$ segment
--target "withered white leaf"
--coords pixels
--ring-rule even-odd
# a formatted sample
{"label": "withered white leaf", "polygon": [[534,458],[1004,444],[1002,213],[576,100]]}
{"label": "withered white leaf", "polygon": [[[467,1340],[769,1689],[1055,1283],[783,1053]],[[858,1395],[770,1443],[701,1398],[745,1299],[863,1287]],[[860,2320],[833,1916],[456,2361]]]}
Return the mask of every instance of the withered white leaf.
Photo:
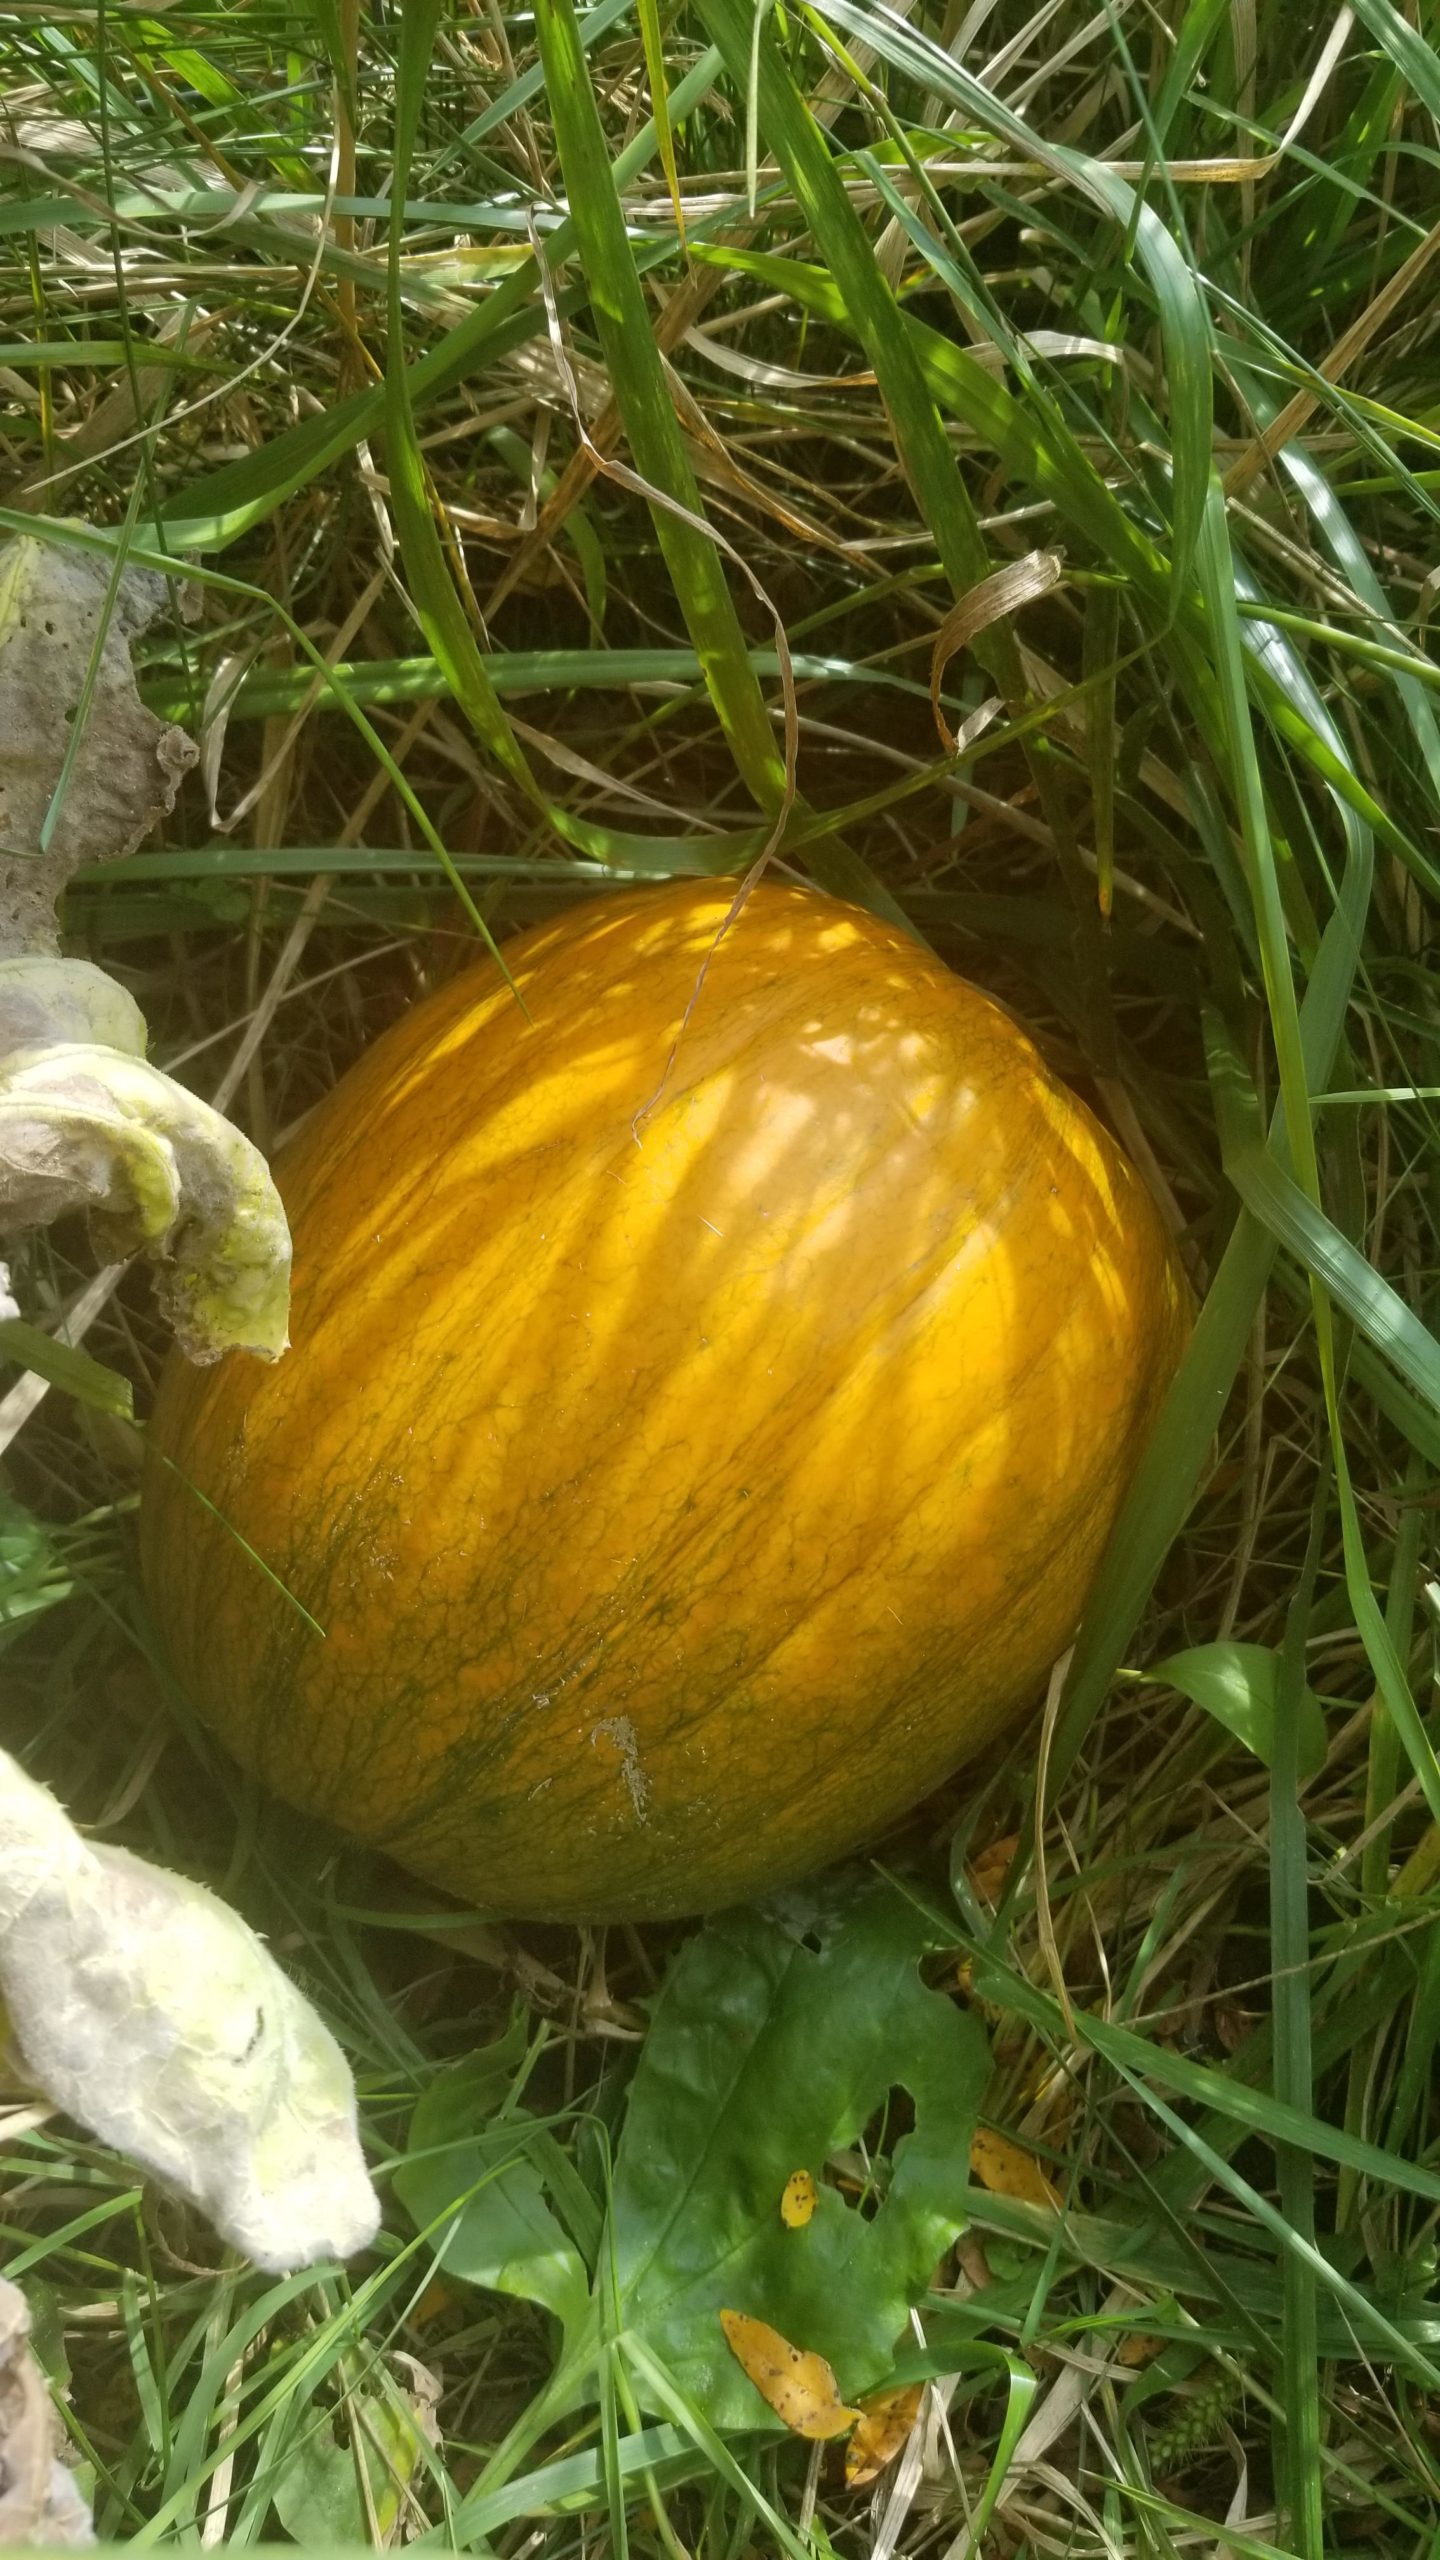
{"label": "withered white leaf", "polygon": [[0,1750],[0,1989],[17,2057],[29,2082],[88,2130],[196,2204],[224,2237],[264,2269],[285,2272],[323,2258],[351,2256],[374,2238],[380,2212],[359,2145],[353,2082],[342,2051],[309,2003],[241,1918],[200,1885],[112,1846],[85,1842],[53,1796]]}

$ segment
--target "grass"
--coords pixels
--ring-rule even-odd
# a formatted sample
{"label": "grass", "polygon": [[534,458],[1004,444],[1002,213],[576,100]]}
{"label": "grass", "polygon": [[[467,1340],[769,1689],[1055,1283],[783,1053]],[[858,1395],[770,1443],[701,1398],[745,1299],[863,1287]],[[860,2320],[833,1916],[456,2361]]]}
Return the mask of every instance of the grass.
{"label": "grass", "polygon": [[[158,1053],[271,1145],[414,994],[476,948],[608,879],[778,863],[893,914],[1022,1011],[1161,1184],[1204,1302],[1196,1337],[1081,1632],[1038,1784],[1033,1738],[919,1819],[892,1859],[949,1916],[992,2035],[986,2121],[1041,2153],[1065,2213],[975,2187],[970,2230],[925,2311],[936,2337],[962,2302],[984,2351],[934,2386],[923,2464],[852,2495],[802,2448],[739,2440],[555,2408],[543,2314],[494,2292],[441,2284],[398,2206],[378,2257],[346,2278],[261,2280],[58,2121],[12,2133],[0,2217],[107,2536],[163,2542],[414,2531],[502,2552],[795,2550],[949,2555],[1010,2554],[1440,2552],[1434,2056],[1440,2021],[1433,1490],[1440,1439],[1435,1220],[1440,1043],[1433,978],[1440,675],[1429,653],[1440,443],[1434,387],[1440,26],[1430,0],[1213,0],[798,6],[449,5],[38,9],[0,8],[0,503],[9,521],[82,515],[136,552],[198,568],[201,611],[154,638],[145,690],[211,749],[162,847],[74,887],[66,927],[141,998]],[[616,2123],[669,1937],[479,1931],[248,1793],[166,1682],[132,1578],[133,1440],[123,1420],[52,1394],[4,1402],[9,1725],[78,1815],[232,1893],[312,1986],[353,2055],[382,2177],[435,2073],[524,2015],[529,2098],[595,2190],[588,2126]],[[1270,1766],[1146,1668],[1217,1641],[1267,1648],[1277,1666]],[[87,1347],[147,1398],[162,1347],[140,1279],[87,1310]],[[58,1332],[89,1276],[82,1238],[62,1233],[22,1258],[25,1314]],[[1059,555],[1016,611],[977,624],[971,591],[1033,552]],[[1299,1760],[1303,1690],[1324,1710],[1324,1765]]]}

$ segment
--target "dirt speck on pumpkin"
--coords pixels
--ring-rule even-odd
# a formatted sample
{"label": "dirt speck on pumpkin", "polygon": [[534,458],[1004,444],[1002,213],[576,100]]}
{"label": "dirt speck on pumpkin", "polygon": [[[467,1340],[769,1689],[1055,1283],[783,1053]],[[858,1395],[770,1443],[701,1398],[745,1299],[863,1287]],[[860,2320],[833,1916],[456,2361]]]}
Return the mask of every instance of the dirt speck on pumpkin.
{"label": "dirt speck on pumpkin", "polygon": [[631,1719],[624,1715],[600,1719],[591,1729],[590,1740],[593,1747],[603,1736],[613,1744],[620,1757],[621,1773],[637,1819],[642,1823],[646,1820],[651,1788],[640,1762],[637,1736]]}

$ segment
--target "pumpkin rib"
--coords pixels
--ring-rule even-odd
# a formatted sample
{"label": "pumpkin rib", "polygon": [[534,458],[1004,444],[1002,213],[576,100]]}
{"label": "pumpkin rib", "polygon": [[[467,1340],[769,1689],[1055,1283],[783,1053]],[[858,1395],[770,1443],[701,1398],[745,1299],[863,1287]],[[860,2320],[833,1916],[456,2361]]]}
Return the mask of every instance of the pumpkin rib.
{"label": "pumpkin rib", "polygon": [[[480,1778],[490,1763],[503,1756],[510,1728],[524,1720],[524,1704],[512,1695],[492,1702],[495,1729],[485,1737],[485,1747],[453,1774],[468,1782]],[[812,1588],[812,1604],[818,1608],[829,1604],[863,1573],[883,1574],[883,1548],[849,1566],[834,1585],[822,1582]],[[884,1333],[892,1338],[911,1317],[921,1297],[943,1284],[948,1272],[948,1265],[928,1272],[912,1298],[885,1312]],[[652,1572],[658,1568],[668,1579],[691,1572],[700,1560],[685,1544],[668,1547],[648,1559]],[[587,1655],[613,1631],[614,1593],[604,1594],[612,1616],[573,1632],[571,1644]],[[1039,1342],[1014,1377],[1017,1393],[1053,1354],[1052,1343]],[[749,1687],[783,1648],[789,1631],[777,1630],[773,1648],[746,1666],[740,1685]],[[776,1424],[788,1434],[818,1418],[814,1406],[805,1415],[777,1417],[767,1413],[764,1427],[771,1437]],[[962,1470],[966,1442],[952,1448],[952,1463],[957,1473]],[[689,1729],[682,1715],[671,1726],[671,1739],[683,1738]],[[751,1460],[764,1452],[745,1450],[745,1473],[756,1473]],[[718,1709],[714,1703],[693,1720],[696,1729]],[[697,1515],[696,1534],[717,1534]],[[445,1781],[436,1783],[440,1796],[448,1792],[452,1773],[447,1770]],[[557,1675],[542,1668],[538,1676],[541,1687]],[[891,1540],[901,1533],[902,1523],[890,1523]],[[1044,1551],[1037,1551],[1036,1576],[1043,1569]],[[418,1812],[414,1827],[423,1827],[423,1812]],[[998,1205],[1002,1211],[1010,1204],[1007,1196]],[[724,1714],[727,1702],[721,1701],[717,1712]]]}
{"label": "pumpkin rib", "polygon": [[[510,1722],[523,1721],[523,1706],[513,1698],[491,1701],[497,1723],[483,1750],[477,1749],[457,1765],[451,1759],[437,1776],[430,1803],[417,1804],[402,1828],[407,1835],[423,1834],[433,1809],[444,1806],[456,1784],[464,1788],[480,1779],[496,1758],[503,1758]],[[1038,1544],[1033,1558],[1017,1576],[1026,1597],[1055,1561],[1056,1546]],[[788,1643],[791,1631],[779,1631],[770,1653],[747,1664],[739,1683],[741,1690],[752,1688]],[[591,1653],[612,1629],[593,1625],[579,1632],[578,1644],[581,1651]],[[913,1676],[913,1688],[922,1695],[935,1678],[933,1666],[919,1665]],[[814,1601],[818,1607],[840,1597],[843,1586],[816,1592]],[[874,1556],[852,1568],[844,1579],[848,1582],[867,1569],[880,1570]],[[714,1703],[707,1713],[724,1721],[732,1701],[727,1698]],[[903,1699],[898,1696],[891,1703],[891,1717],[903,1721]],[[683,1739],[687,1728],[682,1718],[673,1726],[670,1739]],[[1049,1345],[1037,1347],[1032,1367],[1042,1364]],[[1079,1536],[1082,1523],[1078,1513],[1069,1532],[1070,1541]],[[983,1625],[975,1631],[982,1652],[987,1631]],[[1005,1604],[997,1598],[991,1616],[999,1616]],[[543,1683],[556,1675],[544,1668],[538,1675]]]}

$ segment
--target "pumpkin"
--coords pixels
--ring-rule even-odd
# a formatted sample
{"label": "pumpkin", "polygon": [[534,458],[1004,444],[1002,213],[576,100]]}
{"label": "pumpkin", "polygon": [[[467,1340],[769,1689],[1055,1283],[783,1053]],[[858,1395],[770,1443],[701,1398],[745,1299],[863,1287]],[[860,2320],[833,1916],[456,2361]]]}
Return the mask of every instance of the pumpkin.
{"label": "pumpkin", "polygon": [[1006,1013],[885,922],[807,890],[761,883],[731,920],[731,888],[711,881],[605,897],[510,945],[511,991],[490,962],[414,1007],[314,1111],[277,1170],[295,1244],[294,1349],[278,1365],[169,1366],[154,1415],[142,1527],[147,1590],[183,1684],[241,1761],[279,1794],[386,1850],[429,1883],[505,1916],[612,1918],[683,1915],[770,1888],[873,1837],[1028,1708],[1067,1641],[1186,1329],[1186,1292],[1155,1209],[1129,1163]]}

